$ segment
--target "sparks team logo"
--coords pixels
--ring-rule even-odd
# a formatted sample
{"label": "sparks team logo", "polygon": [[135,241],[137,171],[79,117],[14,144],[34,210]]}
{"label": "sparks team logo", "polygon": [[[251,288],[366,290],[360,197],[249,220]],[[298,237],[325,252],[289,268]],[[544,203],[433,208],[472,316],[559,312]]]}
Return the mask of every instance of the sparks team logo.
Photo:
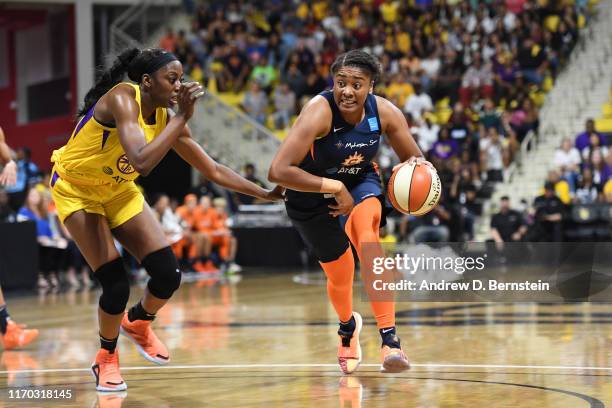
{"label": "sparks team logo", "polygon": [[130,163],[126,155],[124,154],[118,158],[117,163],[117,169],[123,174],[130,174],[135,172],[134,168]]}
{"label": "sparks team logo", "polygon": [[355,152],[355,153],[346,158],[344,162],[341,164],[344,166],[353,166],[358,164],[364,161],[364,156],[357,152]]}

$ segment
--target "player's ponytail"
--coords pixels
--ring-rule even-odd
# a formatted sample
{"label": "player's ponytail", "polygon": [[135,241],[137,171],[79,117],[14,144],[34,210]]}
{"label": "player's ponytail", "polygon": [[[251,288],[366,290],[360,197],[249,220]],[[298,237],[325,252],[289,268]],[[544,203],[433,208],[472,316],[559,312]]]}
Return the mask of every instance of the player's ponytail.
{"label": "player's ponytail", "polygon": [[109,70],[104,71],[94,86],[86,94],[83,105],[78,112],[78,116],[84,115],[95,105],[99,98],[107,92],[113,87],[122,81],[125,74],[129,69],[130,65],[138,55],[142,54],[140,50],[136,48],[131,48],[122,52],[115,60]]}
{"label": "player's ponytail", "polygon": [[84,99],[84,103],[78,113],[78,116],[85,115],[97,102],[100,97],[101,97],[113,87],[122,81],[126,72],[129,79],[137,83],[141,83],[143,75],[147,74],[151,75],[159,69],[167,64],[177,60],[175,55],[163,49],[157,48],[151,48],[140,50],[137,48],[131,48],[122,52],[117,58],[109,70],[103,72],[101,76],[93,88],[89,90]]}

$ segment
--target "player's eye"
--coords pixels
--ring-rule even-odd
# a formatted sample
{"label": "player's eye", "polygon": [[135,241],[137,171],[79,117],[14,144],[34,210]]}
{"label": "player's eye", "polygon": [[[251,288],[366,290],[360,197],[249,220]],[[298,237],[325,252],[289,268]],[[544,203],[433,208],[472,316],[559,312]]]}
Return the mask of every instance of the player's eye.
{"label": "player's eye", "polygon": [[359,89],[361,88],[361,84],[360,83],[356,83],[353,85],[355,89]]}

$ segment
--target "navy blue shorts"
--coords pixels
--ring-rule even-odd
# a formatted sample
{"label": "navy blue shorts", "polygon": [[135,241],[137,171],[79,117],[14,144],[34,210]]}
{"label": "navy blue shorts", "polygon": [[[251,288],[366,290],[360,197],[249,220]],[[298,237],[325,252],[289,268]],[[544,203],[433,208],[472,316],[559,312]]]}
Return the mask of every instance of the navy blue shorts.
{"label": "navy blue shorts", "polygon": [[[349,248],[350,241],[344,230],[348,216],[334,217],[328,213],[332,210],[328,206],[336,203],[332,195],[326,198],[323,194],[292,192],[285,203],[289,218],[307,246],[319,261],[324,263],[336,260]],[[386,200],[381,181],[375,173],[373,177],[368,174],[365,179],[350,190],[356,205],[368,198],[375,197],[380,200],[383,207],[383,213],[381,217],[381,227],[385,225],[389,206]]]}

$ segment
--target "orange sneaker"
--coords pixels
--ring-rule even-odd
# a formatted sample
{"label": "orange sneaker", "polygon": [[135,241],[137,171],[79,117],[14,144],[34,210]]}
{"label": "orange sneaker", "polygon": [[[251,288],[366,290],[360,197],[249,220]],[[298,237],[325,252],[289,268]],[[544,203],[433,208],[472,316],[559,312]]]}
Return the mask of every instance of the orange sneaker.
{"label": "orange sneaker", "polygon": [[116,350],[112,353],[104,349],[100,349],[97,354],[94,362],[91,367],[92,372],[96,380],[96,390],[106,392],[123,391],[127,389],[127,385],[123,380],[120,374],[119,367],[119,361],[118,350]]}
{"label": "orange sneaker", "polygon": [[153,331],[151,327],[152,320],[136,320],[132,322],[129,321],[127,311],[123,317],[120,329],[120,333],[127,337],[129,340],[135,344],[140,354],[147,360],[157,364],[164,365],[169,363],[169,354],[167,348],[158,338]]}
{"label": "orange sneaker", "polygon": [[[410,364],[407,357],[404,353],[401,348],[392,348],[387,345],[383,345],[381,351],[382,357],[382,361],[381,372],[390,373],[397,373],[402,372],[410,368]],[[397,342],[399,345],[399,340]]]}
{"label": "orange sneaker", "polygon": [[351,337],[349,338],[339,335],[338,352],[338,361],[342,372],[346,374],[351,374],[358,368],[362,360],[362,352],[359,340],[359,337],[362,326],[362,318],[359,313],[353,311],[353,316],[355,320],[355,329]]}
{"label": "orange sneaker", "polygon": [[194,270],[200,273],[211,274],[218,273],[219,271],[211,260],[209,260],[204,263],[203,263],[199,261],[198,262],[194,264]]}
{"label": "orange sneaker", "polygon": [[14,322],[13,320],[7,319],[7,328],[6,332],[2,337],[2,342],[5,350],[10,350],[10,349],[23,347],[32,342],[38,335],[38,330],[34,329],[25,329],[26,325],[20,325]]}

